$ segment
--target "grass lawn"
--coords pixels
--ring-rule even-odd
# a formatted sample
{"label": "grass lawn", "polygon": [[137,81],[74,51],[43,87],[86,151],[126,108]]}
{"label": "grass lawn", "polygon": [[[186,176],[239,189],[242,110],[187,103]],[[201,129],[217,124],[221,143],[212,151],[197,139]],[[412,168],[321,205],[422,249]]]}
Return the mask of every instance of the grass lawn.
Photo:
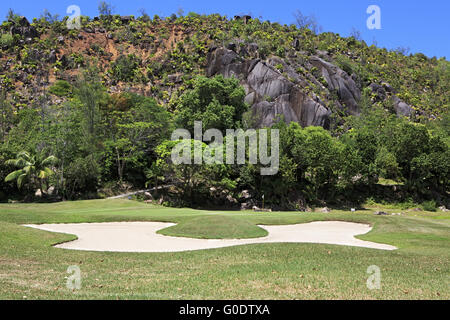
{"label": "grass lawn", "polygon": [[[380,209],[373,207],[353,213],[336,210],[329,213],[274,212],[270,213],[207,211],[159,207],[128,200],[95,200],[45,204],[0,204],[0,299],[258,299],[450,299],[450,214],[441,212],[420,212],[410,211],[401,216],[375,216],[372,211]],[[368,223],[374,226],[371,232],[358,238],[397,246],[400,250],[388,251],[363,248],[316,244],[258,244],[179,253],[108,253],[66,250],[51,247],[55,244],[75,239],[72,235],[53,233],[24,227],[20,224],[132,221],[151,221],[176,222],[180,224],[161,231],[162,234],[206,238],[261,237],[266,233],[255,225],[293,224],[321,220],[335,220]],[[82,275],[82,289],[73,291],[66,288],[67,268],[72,265],[79,265]],[[366,285],[367,267],[377,265],[381,270],[381,290],[369,290]],[[388,212],[400,212],[392,209],[384,209]]]}

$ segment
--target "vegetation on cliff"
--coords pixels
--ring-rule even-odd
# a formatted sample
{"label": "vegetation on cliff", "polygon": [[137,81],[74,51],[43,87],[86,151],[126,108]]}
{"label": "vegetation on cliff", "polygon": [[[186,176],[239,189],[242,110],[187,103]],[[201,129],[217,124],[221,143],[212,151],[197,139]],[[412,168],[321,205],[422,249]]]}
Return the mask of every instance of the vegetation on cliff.
{"label": "vegetation on cliff", "polygon": [[[30,22],[12,12],[0,27],[0,197],[6,199],[15,197],[33,199],[36,188],[42,188],[43,195],[69,199],[97,197],[118,186],[136,188],[167,186],[160,192],[168,203],[183,205],[259,205],[264,194],[268,206],[300,210],[312,203],[330,202],[352,204],[364,201],[368,195],[386,197],[393,201],[430,200],[445,204],[448,200],[449,182],[449,131],[450,63],[444,58],[429,58],[422,54],[409,55],[368,45],[354,37],[345,38],[333,33],[316,33],[307,28],[242,17],[231,19],[218,15],[199,15],[192,12],[185,16],[151,17],[145,14],[140,17],[112,15],[107,9],[97,18],[82,17],[80,30],[66,28],[67,17],[60,20],[48,13]],[[205,165],[194,167],[191,180],[187,181],[184,173],[169,166],[163,157],[172,130],[180,126],[190,129],[194,120],[202,120],[205,128],[257,128],[272,126],[280,130],[280,170],[275,177],[262,177],[256,165]],[[42,159],[52,155],[57,159],[50,169],[55,172],[37,185],[35,179],[22,180],[21,187],[5,178],[16,169],[7,160],[17,158],[23,151]],[[397,181],[397,191],[379,190],[379,177]],[[290,109],[284,113],[272,113],[287,100]],[[276,93],[266,90],[266,83],[271,83]],[[314,110],[313,116],[307,113],[307,106]],[[241,196],[244,189],[249,197]]]}

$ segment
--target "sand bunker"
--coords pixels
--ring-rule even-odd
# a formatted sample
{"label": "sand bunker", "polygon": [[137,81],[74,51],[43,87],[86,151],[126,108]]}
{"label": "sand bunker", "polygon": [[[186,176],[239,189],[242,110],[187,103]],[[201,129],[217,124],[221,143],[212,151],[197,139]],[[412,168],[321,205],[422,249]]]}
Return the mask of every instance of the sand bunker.
{"label": "sand bunker", "polygon": [[268,243],[314,243],[331,244],[352,246],[386,250],[393,250],[398,249],[393,246],[356,239],[354,236],[364,234],[372,230],[369,225],[355,223],[326,221],[328,222],[313,222],[304,224],[275,226],[260,226],[268,231],[268,236],[262,238],[213,240],[164,236],[156,233],[157,231],[175,225],[171,223],[153,222],[122,222],[100,223],[55,224],[27,225],[25,226],[53,232],[72,234],[76,235],[79,239],[55,246],[59,248],[78,250],[123,252],[174,252],[209,249],[249,244]]}

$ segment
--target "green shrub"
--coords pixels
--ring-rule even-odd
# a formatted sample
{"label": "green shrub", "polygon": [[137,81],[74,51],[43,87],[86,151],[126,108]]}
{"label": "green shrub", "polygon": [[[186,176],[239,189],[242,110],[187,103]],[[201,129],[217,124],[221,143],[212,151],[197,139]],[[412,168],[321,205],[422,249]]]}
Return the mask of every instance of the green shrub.
{"label": "green shrub", "polygon": [[57,96],[61,97],[65,97],[70,95],[72,91],[72,87],[71,86],[67,81],[63,80],[58,80],[50,87],[49,92]]}
{"label": "green shrub", "polygon": [[113,76],[115,80],[127,82],[128,81],[132,81],[135,75],[136,70],[138,69],[141,63],[141,60],[133,54],[127,55],[122,55],[118,57],[116,61],[112,65],[111,71]]}
{"label": "green shrub", "polygon": [[423,210],[428,211],[436,212],[434,211],[438,210],[436,208],[436,202],[434,200],[430,200],[430,201],[423,202],[422,205]]}
{"label": "green shrub", "polygon": [[398,206],[401,210],[406,210],[411,208],[416,207],[416,205],[412,199],[410,198],[408,199],[404,202],[399,203]]}
{"label": "green shrub", "polygon": [[12,35],[8,34],[2,34],[0,38],[0,47],[11,47],[13,44],[14,43],[14,39]]}
{"label": "green shrub", "polygon": [[338,67],[339,67],[348,74],[351,75],[353,72],[353,65],[352,61],[348,58],[344,56],[340,56],[336,57],[335,61]]}
{"label": "green shrub", "polygon": [[79,53],[72,53],[70,56],[71,64],[70,62],[70,67],[73,68],[79,68],[84,66],[85,65],[85,61],[83,55]]}

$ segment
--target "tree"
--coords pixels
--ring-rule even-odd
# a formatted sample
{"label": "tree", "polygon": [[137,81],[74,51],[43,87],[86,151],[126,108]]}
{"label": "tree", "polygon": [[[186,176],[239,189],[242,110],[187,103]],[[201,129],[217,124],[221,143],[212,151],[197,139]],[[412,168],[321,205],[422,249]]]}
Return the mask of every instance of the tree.
{"label": "tree", "polygon": [[43,13],[42,13],[40,18],[45,21],[49,23],[50,24],[52,24],[58,21],[59,17],[59,15],[57,14],[52,15],[49,11],[48,9],[44,9]]}
{"label": "tree", "polygon": [[154,158],[153,149],[160,143],[169,136],[171,128],[170,115],[165,108],[157,104],[155,100],[151,98],[147,98],[133,94],[126,93],[113,97],[108,105],[108,109],[103,111],[105,114],[105,120],[106,136],[104,158],[110,158],[115,164],[119,181],[123,181],[126,166],[129,164],[134,164],[134,166],[143,166],[141,171],[145,171],[145,165],[151,163],[151,159]]}
{"label": "tree", "polygon": [[11,8],[9,8],[8,12],[6,17],[7,21],[15,21],[19,16],[19,14],[15,13],[13,9]]}
{"label": "tree", "polygon": [[[49,119],[50,125],[44,134],[42,134],[42,140],[47,141],[48,148],[48,152],[54,155],[59,159],[57,172],[58,176],[56,187],[57,192],[65,199],[71,198],[71,193],[73,189],[71,186],[71,182],[67,179],[66,174],[74,163],[79,159],[85,159],[95,150],[86,147],[83,134],[82,114],[78,108],[79,106],[72,102],[66,102],[58,107],[58,112],[50,114]],[[86,190],[86,186],[79,186]],[[83,177],[77,177],[77,179],[83,179]]]}
{"label": "tree", "polygon": [[411,172],[410,175],[409,186],[415,189],[415,191],[428,196],[434,192],[438,192],[443,195],[448,193],[450,184],[450,164],[449,160],[450,156],[450,148],[438,137],[431,137],[429,143],[429,148],[428,152],[422,153],[411,160],[410,168]]}
{"label": "tree", "polygon": [[144,22],[149,22],[151,20],[149,16],[144,8],[141,8],[139,11],[141,15],[140,19]]}
{"label": "tree", "polygon": [[33,185],[37,185],[42,194],[43,192],[43,184],[54,172],[51,167],[56,164],[57,158],[53,156],[46,157],[42,154],[37,155],[30,155],[27,151],[18,152],[16,159],[11,159],[6,161],[6,164],[14,166],[20,169],[11,172],[5,179],[5,182],[16,181],[18,188],[21,188],[24,182],[28,181]]}
{"label": "tree", "polygon": [[[367,182],[369,184],[376,182],[378,178],[378,171],[375,163],[377,158],[378,148],[379,150],[377,135],[375,131],[366,126],[362,126],[353,129],[342,137],[341,136],[341,141],[355,151],[360,160],[362,166],[359,171],[362,175],[361,181]],[[381,161],[381,158],[377,160]]]}
{"label": "tree", "polygon": [[11,123],[12,117],[12,112],[10,103],[7,100],[6,90],[0,90],[0,141],[4,141],[7,132]]}
{"label": "tree", "polygon": [[109,17],[112,16],[113,10],[113,8],[111,4],[106,2],[107,1],[100,1],[98,5],[98,11],[101,16]]}
{"label": "tree", "polygon": [[300,10],[297,10],[294,14],[294,16],[296,20],[297,25],[301,30],[307,29],[311,30],[314,34],[316,34],[320,33],[322,28],[319,26],[316,18],[314,15],[308,16],[304,15]]}
{"label": "tree", "polygon": [[99,165],[93,155],[89,155],[83,158],[77,158],[67,165],[65,172],[64,187],[64,198],[69,199],[76,199],[90,193],[96,193],[98,187],[100,175],[100,170]]}
{"label": "tree", "polygon": [[83,72],[82,76],[78,78],[75,88],[75,103],[79,103],[84,116],[83,123],[85,129],[86,141],[88,146],[90,147],[94,145],[94,140],[96,139],[100,117],[99,108],[101,103],[103,103],[106,98],[106,91],[99,79],[95,69],[90,69]]}
{"label": "tree", "polygon": [[374,162],[378,172],[382,177],[396,180],[399,176],[399,166],[396,159],[395,155],[391,152],[383,145],[378,151],[376,158]]}
{"label": "tree", "polygon": [[413,167],[412,169],[414,159],[419,157],[423,154],[429,154],[430,150],[430,135],[425,126],[404,121],[394,127],[395,132],[391,139],[386,139],[386,147],[393,152],[400,168],[402,176],[409,187],[412,188],[414,184]]}
{"label": "tree", "polygon": [[[343,190],[352,184],[352,179],[360,174],[362,166],[361,160],[355,149],[348,145],[331,136],[330,133],[321,127],[313,127],[301,128],[299,124],[292,122],[289,126],[281,125],[280,130],[281,155],[286,155],[292,161],[285,161],[284,167],[290,168],[287,172],[286,176],[294,176],[296,183],[295,190],[302,192],[307,200],[314,202],[320,199],[333,199],[336,193]],[[280,169],[284,168],[280,161]],[[290,167],[295,164],[295,170]],[[284,184],[290,182],[287,179]]]}
{"label": "tree", "polygon": [[[204,154],[209,147],[201,141],[190,139],[187,140],[165,141],[159,145],[156,149],[158,156],[156,163],[156,167],[149,178],[155,179],[154,174],[162,174],[162,177],[166,183],[173,184],[186,204],[197,204],[204,200],[201,196],[209,195],[209,191],[211,187],[217,187],[228,190],[232,190],[236,187],[236,183],[229,178],[229,171],[227,165],[219,163],[207,163],[203,161],[201,164],[194,164],[194,152],[195,148],[200,148]],[[177,150],[189,150],[191,163],[174,163],[172,160],[172,153],[175,147],[181,148]]]}
{"label": "tree", "polygon": [[135,76],[136,70],[140,67],[141,61],[137,56],[133,54],[128,55],[122,55],[118,57],[116,61],[114,61],[111,67],[111,71],[113,76],[115,80],[120,81],[129,82],[136,78]]}
{"label": "tree", "polygon": [[228,129],[240,128],[243,114],[248,108],[244,101],[245,95],[245,91],[236,78],[225,78],[221,75],[212,78],[208,78],[201,76],[196,79],[194,83],[193,89],[186,92],[180,97],[177,108],[176,124],[181,128],[193,130],[194,125],[194,121],[202,121],[204,130],[215,128],[223,132]]}
{"label": "tree", "polygon": [[354,27],[352,27],[352,32],[351,30],[350,36],[354,37],[356,39],[354,40],[361,41],[362,39],[361,32],[357,29]]}

